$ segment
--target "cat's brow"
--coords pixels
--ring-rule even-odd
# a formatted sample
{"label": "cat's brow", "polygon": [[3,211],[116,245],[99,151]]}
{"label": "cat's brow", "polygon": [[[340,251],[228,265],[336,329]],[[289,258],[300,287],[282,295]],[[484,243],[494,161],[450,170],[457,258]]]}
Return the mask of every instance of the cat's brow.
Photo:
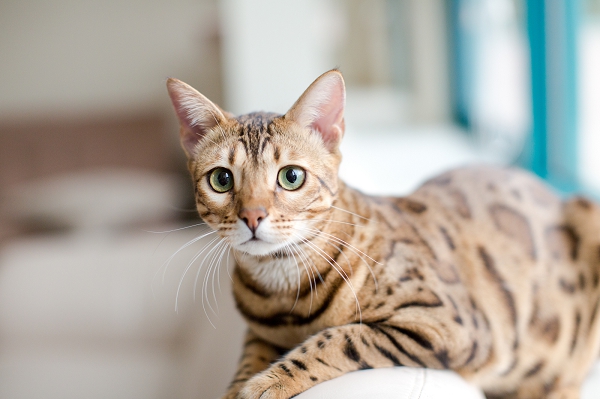
{"label": "cat's brow", "polygon": [[243,145],[247,155],[256,160],[264,150],[272,135],[272,130],[270,126],[276,118],[280,117],[281,115],[274,113],[256,112],[244,115],[235,118],[240,125],[239,136],[239,140]]}

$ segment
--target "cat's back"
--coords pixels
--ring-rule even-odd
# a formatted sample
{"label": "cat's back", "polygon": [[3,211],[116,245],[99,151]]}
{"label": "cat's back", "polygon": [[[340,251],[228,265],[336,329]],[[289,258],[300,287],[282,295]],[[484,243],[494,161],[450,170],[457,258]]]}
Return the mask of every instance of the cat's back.
{"label": "cat's back", "polygon": [[398,218],[415,226],[436,252],[436,247],[441,252],[453,252],[454,256],[461,252],[501,252],[504,256],[507,252],[512,252],[524,261],[535,263],[545,260],[548,255],[545,250],[548,246],[547,237],[551,229],[564,224],[564,204],[561,198],[537,177],[521,169],[484,165],[477,165],[450,170],[427,181],[409,196],[398,198],[389,198],[397,212]]}
{"label": "cat's back", "polygon": [[[498,267],[498,273],[503,275],[514,284],[521,285],[523,279],[535,279],[537,275],[545,275],[549,267],[568,268],[572,261],[570,254],[576,244],[578,227],[570,218],[567,204],[535,175],[521,169],[482,165],[462,168],[449,171],[428,181],[406,198],[417,203],[423,203],[428,209],[413,220],[433,246],[461,263],[473,265],[478,270]],[[445,241],[454,243],[449,251],[443,251]]]}
{"label": "cat's back", "polygon": [[[397,256],[403,260],[406,253],[426,254],[433,271],[430,284],[438,285],[438,280],[446,281],[439,265],[452,265],[456,270],[455,286],[477,300],[481,300],[481,307],[492,313],[498,303],[510,310],[498,325],[527,323],[534,286],[544,287],[545,281],[555,279],[564,271],[572,279],[572,261],[570,254],[576,229],[566,223],[563,201],[536,177],[522,170],[489,166],[473,166],[452,170],[429,180],[407,197],[389,199],[397,212],[387,214],[392,219],[397,219],[397,226],[410,226],[411,241],[420,245],[403,244],[407,241],[399,232],[392,240],[401,244]],[[495,292],[495,300],[490,300],[491,291]],[[445,283],[440,285],[440,289],[446,289]]]}
{"label": "cat's back", "polygon": [[427,181],[410,196],[414,198],[421,198],[435,202],[439,201],[441,206],[451,210],[455,210],[462,219],[474,221],[491,217],[495,220],[511,214],[516,218],[522,219],[553,218],[557,217],[562,203],[561,198],[537,177],[530,173],[521,169],[486,165],[478,165],[452,170]]}
{"label": "cat's back", "polygon": [[[462,281],[470,290],[477,290],[483,281],[493,278],[511,286],[518,292],[530,292],[532,286],[524,287],[525,282],[546,275],[549,267],[567,267],[571,262],[568,256],[576,229],[567,225],[564,201],[539,179],[528,172],[518,169],[481,165],[451,170],[427,181],[413,193],[405,197],[386,199],[386,222],[391,228],[387,239],[400,244],[400,257],[409,252],[428,254],[431,264],[453,264],[458,270]],[[407,242],[421,243],[422,245],[408,245]]]}
{"label": "cat's back", "polygon": [[479,165],[452,170],[429,180],[407,198],[427,204],[428,210],[427,215],[423,214],[422,224],[446,224],[446,230],[461,236],[463,241],[471,242],[471,246],[482,246],[484,250],[502,247],[520,252],[530,261],[537,263],[545,260],[550,255],[547,250],[549,246],[548,237],[552,230],[565,224],[565,209],[563,200],[540,179],[529,172],[519,169],[485,165]]}

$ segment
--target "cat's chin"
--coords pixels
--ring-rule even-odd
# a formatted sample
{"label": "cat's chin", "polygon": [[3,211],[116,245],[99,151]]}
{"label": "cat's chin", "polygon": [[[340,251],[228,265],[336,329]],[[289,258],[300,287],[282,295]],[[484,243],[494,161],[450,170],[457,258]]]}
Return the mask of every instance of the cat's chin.
{"label": "cat's chin", "polygon": [[259,240],[250,240],[236,247],[236,251],[237,250],[248,255],[256,256],[260,257],[264,256],[275,255],[281,252],[281,249],[287,245],[284,243],[271,243],[263,240],[257,239]]}

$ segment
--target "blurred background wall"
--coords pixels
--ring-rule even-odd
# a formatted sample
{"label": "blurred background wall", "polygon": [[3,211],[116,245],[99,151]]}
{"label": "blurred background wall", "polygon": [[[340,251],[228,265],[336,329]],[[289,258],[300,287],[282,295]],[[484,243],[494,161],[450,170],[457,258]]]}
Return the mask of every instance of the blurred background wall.
{"label": "blurred background wall", "polygon": [[596,195],[600,190],[600,20],[600,0],[308,0],[296,3],[273,0],[193,0],[145,1],[3,0],[0,4],[0,398],[109,398],[217,397],[227,384],[238,356],[243,326],[229,295],[226,254],[215,248],[211,234],[184,248],[185,244],[207,233],[195,218],[176,122],[164,87],[167,76],[184,80],[223,107],[237,114],[261,109],[283,113],[318,75],[337,66],[344,74],[348,88],[342,178],[369,193],[406,194],[426,178],[445,169],[465,163],[486,162],[527,167],[564,193],[581,191]]}

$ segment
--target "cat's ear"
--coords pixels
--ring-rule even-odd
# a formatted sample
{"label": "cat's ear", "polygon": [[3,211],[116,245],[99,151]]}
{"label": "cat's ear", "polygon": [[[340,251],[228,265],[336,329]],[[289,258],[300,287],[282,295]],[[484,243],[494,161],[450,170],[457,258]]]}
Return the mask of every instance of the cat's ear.
{"label": "cat's ear", "polygon": [[182,146],[188,157],[192,157],[196,155],[195,150],[198,143],[212,128],[224,122],[226,118],[222,110],[199,92],[189,85],[179,80],[170,77],[167,81],[167,89],[180,123],[180,138]]}
{"label": "cat's ear", "polygon": [[325,73],[315,80],[296,102],[286,114],[285,118],[294,121],[304,127],[317,131],[321,136],[325,144],[330,151],[336,150],[343,136],[345,128],[344,122],[345,92],[344,80],[340,72],[336,70],[332,70]]}

